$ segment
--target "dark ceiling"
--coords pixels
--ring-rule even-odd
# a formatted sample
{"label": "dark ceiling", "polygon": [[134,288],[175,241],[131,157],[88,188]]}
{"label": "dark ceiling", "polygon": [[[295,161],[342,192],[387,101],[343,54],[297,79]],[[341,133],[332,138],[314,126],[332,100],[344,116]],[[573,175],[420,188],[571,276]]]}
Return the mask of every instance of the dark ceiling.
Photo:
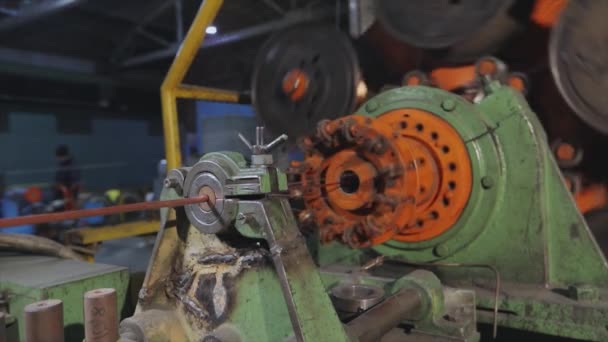
{"label": "dark ceiling", "polygon": [[[108,105],[104,102],[133,102],[131,107],[143,101],[151,102],[150,95],[157,96],[160,84],[181,41],[202,1],[189,0],[0,0],[0,101],[46,101],[50,103],[62,101],[78,104],[84,101],[93,105]],[[191,83],[247,91],[253,61],[258,47],[269,34],[296,23],[324,18],[331,20],[335,12],[335,2],[302,0],[225,0],[214,24],[218,30],[217,34],[208,36],[186,80]],[[151,103],[158,109],[158,97]]]}

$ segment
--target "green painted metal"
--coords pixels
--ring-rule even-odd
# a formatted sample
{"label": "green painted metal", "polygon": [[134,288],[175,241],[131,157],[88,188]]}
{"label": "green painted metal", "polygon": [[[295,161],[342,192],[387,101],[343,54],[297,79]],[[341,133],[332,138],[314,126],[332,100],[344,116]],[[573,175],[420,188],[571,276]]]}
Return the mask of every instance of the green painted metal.
{"label": "green painted metal", "polygon": [[[478,104],[473,104],[442,90],[424,87],[407,87],[390,90],[373,98],[361,107],[356,113],[375,117],[396,108],[418,108],[434,113],[457,129],[470,154],[473,177],[471,196],[463,213],[456,225],[439,237],[418,243],[404,243],[393,241],[373,248],[373,252],[415,263],[435,263],[435,271],[444,283],[475,289],[477,293],[478,306],[486,308],[479,313],[479,321],[493,322],[494,298],[495,274],[491,270],[467,265],[490,265],[497,269],[502,283],[498,309],[511,314],[499,314],[499,325],[525,330],[580,339],[599,341],[608,340],[605,324],[608,304],[601,296],[608,288],[608,267],[604,258],[564,184],[561,174],[550,152],[542,126],[520,93],[508,87],[490,83],[487,90],[491,93]],[[330,245],[317,248],[321,266],[337,262],[355,265],[370,257],[370,250],[350,251]],[[462,267],[440,267],[446,263]]]}
{"label": "green painted metal", "polygon": [[[523,330],[587,341],[608,341],[608,332],[605,325],[608,320],[608,306],[605,301],[598,301],[578,300],[566,291],[558,289],[548,290],[544,287],[507,284],[502,287],[499,305],[500,311],[505,312],[498,315],[498,325]],[[494,294],[491,289],[475,288],[478,306],[484,310],[478,310],[478,318],[480,322],[491,323],[493,319],[492,309],[494,305]]]}
{"label": "green painted metal", "polygon": [[[275,198],[260,201],[264,209],[263,214],[268,221],[268,227],[261,227],[262,235],[268,240],[275,265],[275,269],[280,273],[279,269],[283,268],[287,282],[289,295],[283,297],[292,297],[294,313],[297,319],[305,341],[348,341],[347,337],[319,274],[317,268],[308,252],[304,239],[301,235],[287,199],[283,198]],[[261,216],[257,222],[263,222]],[[280,267],[277,262],[280,257]]]}
{"label": "green painted metal", "polygon": [[0,295],[7,296],[9,313],[16,321],[8,329],[14,335],[18,331],[19,338],[14,340],[24,341],[24,307],[36,301],[48,299],[58,299],[63,300],[65,333],[66,341],[81,341],[84,337],[83,314],[83,297],[85,292],[93,289],[111,287],[116,289],[118,302],[118,310],[122,309],[124,303],[129,280],[128,270],[122,267],[99,264],[91,264],[77,261],[60,259],[52,257],[16,255],[18,256],[3,256],[0,265]]}
{"label": "green painted metal", "polygon": [[[345,268],[322,269],[320,274],[326,287],[330,289],[335,286],[346,283],[357,283],[377,286],[383,288],[388,295],[396,293],[403,289],[415,289],[421,294],[422,304],[418,316],[413,321],[404,322],[412,325],[419,332],[441,336],[449,336],[462,339],[458,341],[479,342],[480,336],[476,331],[475,321],[464,321],[459,324],[444,318],[447,314],[445,290],[439,279],[432,273],[428,271],[416,270],[398,278],[374,276],[360,270],[344,267]],[[473,313],[475,309],[475,297],[473,291],[466,291],[459,296],[467,300],[451,304],[458,307],[461,311],[466,309]]]}
{"label": "green painted metal", "polygon": [[[338,243],[320,246],[313,236],[305,245],[299,233],[288,203],[280,194],[287,189],[285,175],[272,167],[247,167],[243,157],[232,153],[211,154],[202,159],[223,160],[220,164],[233,169],[227,182],[232,200],[236,201],[233,226],[240,235],[251,239],[240,242],[250,249],[257,239],[266,239],[272,261],[236,269],[234,264],[217,263],[212,273],[231,285],[218,291],[216,285],[175,297],[167,296],[175,285],[167,285],[167,279],[177,274],[187,277],[199,277],[210,270],[199,262],[200,254],[243,255],[244,249],[232,245],[227,237],[203,234],[180,221],[179,211],[177,228],[162,229],[158,242],[138,312],[162,307],[180,317],[188,336],[223,335],[227,330],[240,336],[243,341],[281,340],[293,334],[295,320],[305,340],[347,340],[344,330],[326,293],[336,284],[359,282],[381,286],[389,294],[404,288],[417,288],[423,295],[423,315],[411,322],[418,334],[459,337],[461,341],[477,341],[479,336],[474,329],[475,317],[470,315],[453,325],[443,317],[454,310],[479,308],[477,315],[480,322],[493,323],[496,318],[500,326],[580,339],[599,341],[608,340],[605,322],[608,317],[608,303],[604,299],[608,289],[608,266],[565,186],[548,146],[542,126],[521,95],[510,88],[494,83],[487,86],[488,95],[476,105],[453,94],[427,87],[394,88],[371,99],[357,111],[360,115],[377,116],[394,109],[413,108],[429,111],[446,121],[458,131],[469,152],[473,179],[470,197],[458,222],[443,234],[431,240],[414,243],[390,242],[370,249],[354,250]],[[230,303],[228,313],[221,318],[193,317],[192,312],[184,309],[192,300],[204,307],[208,301],[218,300],[216,291],[227,294],[222,299]],[[363,271],[360,266],[380,254],[399,265],[382,265]],[[431,269],[434,274],[415,270],[422,266]],[[322,268],[314,267],[311,254]],[[500,285],[497,302],[495,290]]]}
{"label": "green painted metal", "polygon": [[[470,153],[473,172],[473,187],[469,201],[459,222],[452,228],[437,238],[417,243],[390,242],[375,249],[385,255],[399,257],[416,262],[438,261],[475,264],[489,263],[499,269],[502,279],[508,282],[543,284],[550,286],[567,286],[577,283],[585,283],[600,287],[608,285],[608,269],[602,255],[565,187],[554,161],[548,149],[544,132],[536,117],[519,93],[508,87],[498,87],[477,106],[441,90],[422,87],[407,87],[389,91],[374,98],[379,107],[373,112],[360,111],[360,114],[376,116],[395,108],[417,108],[436,113],[458,130]],[[440,105],[448,99],[456,103],[449,112]],[[466,271],[475,273],[477,277],[492,278],[492,272]]]}
{"label": "green painted metal", "polygon": [[[168,319],[178,322],[174,328],[189,339],[194,341],[206,336],[230,340],[227,336],[237,336],[240,341],[280,341],[300,335],[303,341],[348,341],[347,336],[328,295],[317,268],[307,250],[288,201],[282,193],[287,190],[287,179],[284,173],[272,167],[249,167],[241,154],[220,152],[204,155],[199,165],[220,165],[207,169],[195,165],[188,173],[220,173],[228,175],[223,186],[235,208],[234,215],[225,216],[235,222],[225,222],[242,235],[249,238],[234,247],[229,235],[204,234],[190,225],[182,213],[177,212],[177,227],[165,227],[170,211],[162,211],[163,226],[158,237],[135,316],[128,320],[144,324],[155,316],[146,314],[155,310],[162,310]],[[169,339],[171,329],[157,325],[146,325],[147,337],[152,340]],[[267,253],[259,244],[259,239],[266,239],[270,251],[265,257],[254,260],[259,253]],[[163,198],[174,198],[178,195],[172,188],[163,191]]]}

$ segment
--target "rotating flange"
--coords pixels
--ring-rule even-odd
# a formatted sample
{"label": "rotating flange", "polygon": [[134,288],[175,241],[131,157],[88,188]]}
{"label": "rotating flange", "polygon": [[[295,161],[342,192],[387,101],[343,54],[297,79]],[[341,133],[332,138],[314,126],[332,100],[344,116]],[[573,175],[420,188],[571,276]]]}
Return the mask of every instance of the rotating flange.
{"label": "rotating flange", "polygon": [[301,145],[307,156],[302,164],[293,164],[300,173],[297,183],[303,196],[307,209],[305,216],[313,219],[319,228],[321,241],[341,240],[353,247],[363,247],[380,244],[390,240],[405,242],[417,242],[430,240],[444,233],[457,222],[467,203],[472,187],[472,170],[467,149],[460,135],[448,122],[428,111],[412,108],[403,108],[389,111],[375,118],[353,115],[338,120],[321,122],[316,135],[304,139]]}

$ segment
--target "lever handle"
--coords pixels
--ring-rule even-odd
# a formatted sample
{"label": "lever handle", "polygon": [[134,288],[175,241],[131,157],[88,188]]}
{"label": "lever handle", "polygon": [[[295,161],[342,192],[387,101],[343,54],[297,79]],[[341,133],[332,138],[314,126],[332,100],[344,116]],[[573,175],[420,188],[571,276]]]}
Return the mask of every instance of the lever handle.
{"label": "lever handle", "polygon": [[286,134],[282,134],[271,142],[263,146],[264,151],[267,152],[271,151],[272,150],[281,144],[288,140],[288,136]]}
{"label": "lever handle", "polygon": [[250,143],[246,137],[244,137],[239,131],[238,136],[243,143],[252,151],[253,151],[253,147],[251,143]]}
{"label": "lever handle", "polygon": [[256,127],[256,142],[254,146],[243,134],[239,133],[238,134],[239,139],[251,150],[253,154],[264,154],[271,151],[284,142],[288,140],[288,137],[285,133],[276,138],[268,144],[264,144],[264,127]]}

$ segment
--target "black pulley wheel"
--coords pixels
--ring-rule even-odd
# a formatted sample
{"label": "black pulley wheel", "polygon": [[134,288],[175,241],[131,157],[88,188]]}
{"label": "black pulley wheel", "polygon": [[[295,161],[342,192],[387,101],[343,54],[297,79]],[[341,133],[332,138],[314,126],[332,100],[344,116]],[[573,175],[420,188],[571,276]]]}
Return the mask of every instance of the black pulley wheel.
{"label": "black pulley wheel", "polygon": [[571,108],[584,122],[604,134],[608,134],[608,69],[608,21],[606,17],[608,10],[608,1],[578,0],[568,2],[551,34],[549,50],[551,70],[555,81],[562,95]]}
{"label": "black pulley wheel", "polygon": [[275,134],[286,133],[292,141],[315,130],[318,122],[324,119],[331,119],[350,114],[354,111],[357,99],[356,90],[361,76],[355,51],[346,35],[332,27],[320,27],[300,25],[276,34],[267,41],[259,51],[256,59],[252,81],[252,101],[256,112],[268,129]]}
{"label": "black pulley wheel", "polygon": [[396,38],[418,47],[433,49],[446,48],[465,40],[478,31],[484,29],[484,25],[495,16],[504,5],[503,0],[376,0],[376,7],[377,17],[385,29]]}

